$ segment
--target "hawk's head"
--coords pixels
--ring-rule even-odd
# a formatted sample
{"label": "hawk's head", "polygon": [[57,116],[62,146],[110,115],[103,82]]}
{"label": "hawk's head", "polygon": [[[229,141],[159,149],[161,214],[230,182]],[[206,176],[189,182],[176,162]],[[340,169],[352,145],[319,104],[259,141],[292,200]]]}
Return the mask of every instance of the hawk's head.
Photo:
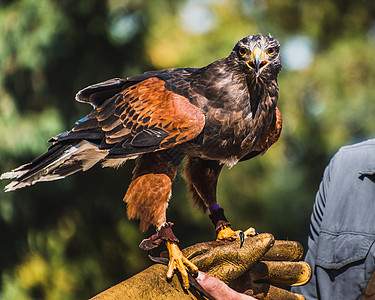
{"label": "hawk's head", "polygon": [[237,42],[230,56],[232,56],[239,64],[241,69],[245,72],[249,72],[251,76],[263,78],[276,78],[281,69],[281,58],[279,50],[280,46],[279,42],[275,38],[270,35],[266,36],[260,34],[246,37]]}

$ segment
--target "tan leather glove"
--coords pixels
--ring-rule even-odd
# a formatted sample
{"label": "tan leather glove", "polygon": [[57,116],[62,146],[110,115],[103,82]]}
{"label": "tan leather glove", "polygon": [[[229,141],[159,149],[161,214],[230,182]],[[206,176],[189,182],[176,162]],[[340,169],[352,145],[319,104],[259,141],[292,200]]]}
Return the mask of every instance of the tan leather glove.
{"label": "tan leather glove", "polygon": [[[258,299],[304,299],[302,295],[297,295],[272,285],[275,284],[289,286],[307,283],[311,275],[310,267],[305,262],[295,262],[302,257],[303,250],[299,243],[291,241],[275,241],[272,235],[264,233],[253,237],[246,237],[244,243],[240,248],[240,241],[215,241],[196,244],[183,250],[184,255],[190,260],[202,271],[223,281],[237,291],[250,295]],[[207,299],[207,294],[205,295],[195,280],[191,277],[191,286],[189,291],[184,291],[179,281],[178,276],[174,276],[171,282],[167,282],[166,275],[167,266],[160,264],[156,264],[94,297],[95,300],[110,299]]]}

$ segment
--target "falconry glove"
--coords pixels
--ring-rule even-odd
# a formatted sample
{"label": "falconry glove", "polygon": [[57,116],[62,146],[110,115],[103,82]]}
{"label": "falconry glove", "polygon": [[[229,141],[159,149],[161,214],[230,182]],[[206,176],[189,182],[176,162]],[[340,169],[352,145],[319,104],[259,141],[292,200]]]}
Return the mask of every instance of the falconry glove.
{"label": "falconry glove", "polygon": [[[182,250],[184,256],[196,265],[202,271],[221,280],[237,291],[254,297],[258,299],[281,299],[285,300],[304,299],[302,295],[294,294],[278,286],[286,286],[303,285],[309,281],[311,274],[311,269],[307,263],[298,261],[303,253],[302,247],[298,242],[290,241],[275,241],[271,234],[264,233],[253,237],[246,237],[242,247],[239,247],[240,241],[216,241],[199,243]],[[212,299],[195,280],[191,277],[189,290],[184,290],[176,275],[169,283],[164,276],[167,266],[160,264],[156,264],[125,281],[105,291],[93,298],[94,300],[118,298],[127,299]],[[163,263],[163,253],[161,258],[155,258]]]}

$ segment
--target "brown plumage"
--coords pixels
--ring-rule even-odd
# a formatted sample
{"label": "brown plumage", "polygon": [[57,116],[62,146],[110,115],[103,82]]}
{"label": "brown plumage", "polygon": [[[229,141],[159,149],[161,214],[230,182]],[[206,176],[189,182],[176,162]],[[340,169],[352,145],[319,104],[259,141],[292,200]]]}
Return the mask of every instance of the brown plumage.
{"label": "brown plumage", "polygon": [[[81,170],[85,171],[100,161],[105,166],[119,166],[127,160],[137,158],[137,165],[133,173],[133,179],[124,198],[129,218],[139,218],[142,231],[151,225],[160,226],[166,223],[166,210],[171,191],[171,187],[179,165],[185,158],[184,176],[195,203],[204,211],[216,204],[216,188],[218,177],[224,163],[230,166],[263,153],[280,137],[282,118],[276,106],[278,97],[277,75],[282,68],[278,41],[271,36],[255,35],[240,40],[228,57],[216,61],[202,68],[183,68],[149,72],[125,79],[114,79],[88,87],[79,92],[76,97],[77,101],[90,103],[95,109],[88,115],[79,121],[73,129],[51,139],[52,145],[45,154],[29,163],[2,175],[2,179],[9,178],[14,180],[5,189],[9,191],[42,181],[60,179]],[[169,232],[167,238],[160,233],[159,237],[168,241],[167,245],[172,259],[178,255],[175,240]],[[222,213],[214,210],[212,219],[218,229],[229,224]],[[178,267],[182,274],[185,280],[184,270]]]}
{"label": "brown plumage", "polygon": [[[130,142],[131,147],[145,147],[150,146],[156,149],[166,149],[196,137],[202,130],[204,126],[204,117],[198,108],[190,103],[187,98],[167,90],[164,86],[165,82],[155,77],[151,77],[133,85],[121,91],[116,97],[115,101],[107,101],[86,117],[95,121],[91,124],[89,121],[83,122],[74,128],[73,132],[83,132],[89,129],[96,129],[99,127],[105,134],[105,148],[122,142],[121,153],[128,154],[123,149],[127,147],[126,143]],[[86,126],[88,122],[92,127]],[[144,152],[150,152],[149,148]]]}

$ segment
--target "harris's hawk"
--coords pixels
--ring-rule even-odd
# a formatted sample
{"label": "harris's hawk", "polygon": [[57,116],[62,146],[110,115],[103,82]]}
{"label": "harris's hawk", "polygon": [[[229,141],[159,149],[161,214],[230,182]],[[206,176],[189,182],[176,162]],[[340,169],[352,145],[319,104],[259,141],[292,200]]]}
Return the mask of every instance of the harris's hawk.
{"label": "harris's hawk", "polygon": [[29,163],[2,175],[0,179],[14,179],[5,189],[10,191],[40,182],[60,179],[79,171],[85,171],[100,161],[105,166],[117,167],[129,159],[137,159],[132,180],[124,198],[127,204],[128,218],[139,218],[142,232],[152,225],[157,226],[157,233],[140,244],[143,249],[150,249],[165,241],[170,257],[168,275],[170,279],[177,268],[183,277],[184,288],[188,288],[187,271],[197,272],[197,268],[183,256],[177,245],[178,241],[171,229],[172,223],[167,222],[166,211],[171,192],[171,187],[179,165],[185,158],[184,175],[195,204],[204,211],[210,210],[210,217],[218,233],[218,239],[229,239],[236,236],[216,199],[216,187],[219,174],[224,164],[232,166],[238,162],[265,152],[279,137],[281,129],[281,115],[277,107],[278,91],[277,76],[281,69],[281,60],[278,41],[271,36],[253,35],[238,41],[229,56],[201,68],[180,68],[149,72],[124,79],[113,79],[84,88],[75,96],[78,101],[91,104],[94,110],[79,121],[73,129],[50,139],[52,143],[47,152]]}

